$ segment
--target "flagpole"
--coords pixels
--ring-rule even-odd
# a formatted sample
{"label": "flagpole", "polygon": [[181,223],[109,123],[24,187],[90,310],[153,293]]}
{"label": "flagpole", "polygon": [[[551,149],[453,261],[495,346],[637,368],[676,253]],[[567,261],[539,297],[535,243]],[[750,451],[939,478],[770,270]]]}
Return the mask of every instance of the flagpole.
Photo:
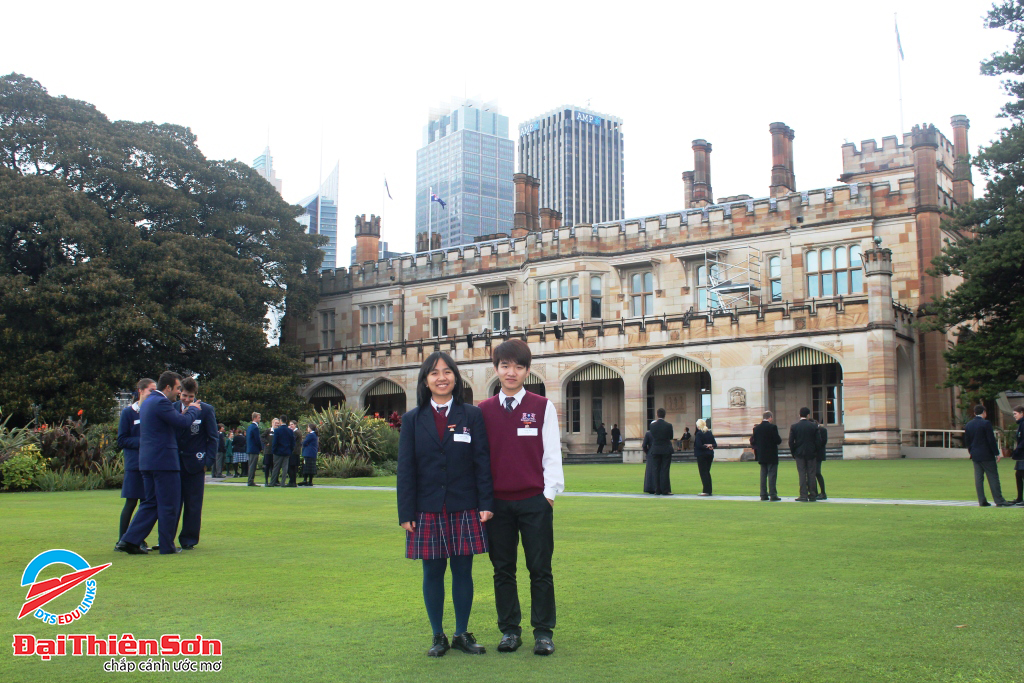
{"label": "flagpole", "polygon": [[896,30],[898,50],[897,55],[898,78],[899,98],[900,124],[900,143],[902,143],[902,137],[905,132],[903,110],[902,84],[901,69],[902,54],[898,31],[897,14],[894,11],[894,25]]}
{"label": "flagpole", "polygon": [[432,231],[431,227],[432,217],[432,187],[428,187],[428,235],[426,247],[426,251],[429,253],[432,246]]}

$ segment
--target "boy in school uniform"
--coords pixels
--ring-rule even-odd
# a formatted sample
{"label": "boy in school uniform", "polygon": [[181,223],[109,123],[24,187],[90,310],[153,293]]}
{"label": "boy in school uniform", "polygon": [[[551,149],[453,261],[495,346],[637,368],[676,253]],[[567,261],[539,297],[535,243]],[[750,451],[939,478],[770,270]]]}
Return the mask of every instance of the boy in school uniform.
{"label": "boy in school uniform", "polygon": [[516,580],[518,545],[521,536],[531,583],[531,619],[535,640],[534,655],[550,655],[555,650],[551,637],[557,620],[551,563],[553,552],[553,506],[556,495],[564,490],[559,422],[551,400],[525,390],[524,385],[529,373],[532,357],[528,344],[518,339],[511,339],[496,347],[491,357],[502,387],[496,395],[480,403],[490,446],[494,497],[493,518],[486,524],[490,545],[489,554],[494,570],[495,597],[499,630],[504,634],[498,646],[498,652],[513,652],[521,646],[521,613]]}

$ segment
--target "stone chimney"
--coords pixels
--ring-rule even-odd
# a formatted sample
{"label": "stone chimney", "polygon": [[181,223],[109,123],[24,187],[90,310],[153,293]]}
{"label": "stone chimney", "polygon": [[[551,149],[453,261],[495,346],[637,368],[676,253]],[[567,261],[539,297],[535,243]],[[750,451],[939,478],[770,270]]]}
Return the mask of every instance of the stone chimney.
{"label": "stone chimney", "polygon": [[539,210],[540,220],[540,230],[552,230],[562,227],[562,214],[554,209],[546,208],[542,208]]}
{"label": "stone chimney", "polygon": [[540,220],[538,202],[540,181],[526,174],[519,173],[513,175],[515,198],[515,207],[512,235],[514,237],[520,237],[540,229]]}
{"label": "stone chimney", "polygon": [[427,232],[421,232],[416,234],[416,252],[424,252],[440,249],[441,245],[441,241],[440,234],[436,232],[431,233],[431,241],[429,248],[427,242]]}
{"label": "stone chimney", "polygon": [[692,203],[694,176],[694,171],[684,171],[682,176],[684,187],[684,206],[690,208]]}
{"label": "stone chimney", "polygon": [[794,192],[796,189],[793,152],[793,140],[795,136],[795,133],[792,128],[787,127],[785,135],[785,140],[787,160],[787,165],[789,186]]}
{"label": "stone chimney", "polygon": [[964,204],[974,199],[974,191],[968,142],[969,119],[963,115],[956,115],[951,118],[954,136],[954,164],[953,197],[958,204]]}
{"label": "stone chimney", "polygon": [[694,154],[694,178],[692,198],[692,206],[699,207],[713,203],[713,192],[710,179],[710,154],[712,150],[712,145],[702,138],[692,141],[692,147]]}
{"label": "stone chimney", "polygon": [[795,190],[795,184],[792,172],[792,146],[793,130],[781,122],[770,123],[769,130],[772,137],[772,162],[770,192],[771,197],[783,196]]}
{"label": "stone chimney", "polygon": [[356,259],[356,264],[361,264],[370,261],[376,262],[379,258],[380,224],[381,218],[372,214],[367,221],[365,214],[355,217]]}

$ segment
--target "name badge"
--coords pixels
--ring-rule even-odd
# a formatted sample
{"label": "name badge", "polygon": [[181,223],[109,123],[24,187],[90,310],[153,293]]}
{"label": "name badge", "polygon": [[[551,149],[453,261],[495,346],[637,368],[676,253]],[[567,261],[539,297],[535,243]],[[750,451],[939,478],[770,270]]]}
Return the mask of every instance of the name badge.
{"label": "name badge", "polygon": [[455,442],[467,443],[471,443],[471,434],[454,434],[453,438]]}
{"label": "name badge", "polygon": [[141,420],[138,419],[133,421],[135,425],[139,425],[141,421]]}
{"label": "name badge", "polygon": [[522,427],[517,429],[517,436],[538,436],[538,429],[535,427]]}

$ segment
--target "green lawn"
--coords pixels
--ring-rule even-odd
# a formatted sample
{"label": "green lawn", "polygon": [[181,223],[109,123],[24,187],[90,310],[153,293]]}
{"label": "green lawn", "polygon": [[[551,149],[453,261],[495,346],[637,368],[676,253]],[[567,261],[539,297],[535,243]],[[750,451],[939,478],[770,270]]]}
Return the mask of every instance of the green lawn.
{"label": "green lawn", "polygon": [[[559,614],[555,655],[544,660],[528,651],[499,655],[487,558],[477,557],[475,612],[470,627],[491,651],[477,658],[454,652],[439,660],[428,660],[429,629],[421,601],[419,563],[404,559],[392,492],[299,489],[288,494],[238,487],[207,487],[202,544],[178,556],[127,556],[112,551],[120,502],[117,491],[1,495],[0,595],[8,644],[14,632],[53,637],[57,633],[132,633],[137,637],[198,634],[224,640],[222,681],[447,681],[487,682],[754,681],[875,682],[1024,681],[1019,626],[1024,618],[1024,583],[1019,581],[1021,510],[859,505],[806,506],[735,502],[707,505],[693,500],[564,498],[557,501],[555,575]],[[30,617],[18,622],[14,616],[25,595],[19,579],[28,560],[44,549],[62,547],[79,552],[92,564],[114,563],[100,575],[95,608],[72,627],[48,627]],[[15,659],[9,652],[0,658],[0,682],[106,681],[101,658]],[[640,471],[637,467],[575,466],[567,471],[571,483],[620,470],[620,485]],[[836,479],[865,465],[895,466],[900,463],[830,463]],[[723,465],[714,471],[754,472],[747,465]],[[970,489],[969,470],[949,470]],[[71,608],[81,597],[76,588],[60,606]],[[138,673],[120,679],[145,680]]]}
{"label": "green lawn", "polygon": [[[832,497],[946,500],[975,500],[972,465],[969,460],[901,460],[882,461],[851,460],[826,462],[823,467],[827,493]],[[566,487],[568,491],[638,493],[642,492],[644,464],[599,465],[569,465],[565,467]],[[716,462],[711,469],[715,493],[722,495],[759,495],[759,465],[751,462]],[[677,463],[672,465],[671,474],[674,492],[684,494],[700,493],[701,487],[695,463]],[[779,466],[778,485],[780,496],[794,497],[798,495],[798,477],[793,461],[784,462]],[[315,484],[326,485],[395,486],[395,476],[387,477],[351,479],[317,478]],[[999,466],[1004,495],[1012,499],[1016,494],[1013,472],[1013,460],[1003,460]],[[231,482],[242,482],[244,479],[226,479]],[[262,472],[257,481],[262,484]]]}

